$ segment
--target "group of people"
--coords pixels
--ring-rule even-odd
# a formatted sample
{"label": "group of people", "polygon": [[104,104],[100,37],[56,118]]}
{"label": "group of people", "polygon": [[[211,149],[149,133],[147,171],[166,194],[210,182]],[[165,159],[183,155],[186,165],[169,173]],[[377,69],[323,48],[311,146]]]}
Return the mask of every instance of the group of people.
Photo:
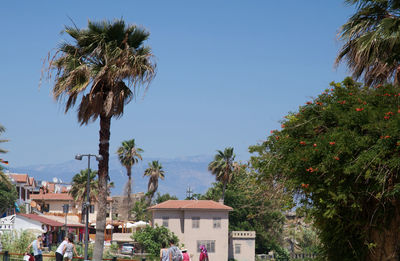
{"label": "group of people", "polygon": [[[160,248],[160,261],[192,261],[187,250],[188,249],[183,248],[179,249],[176,245],[175,247],[175,242],[173,239],[169,241],[170,247],[166,249],[166,245],[164,242],[161,250]],[[200,254],[199,261],[209,261],[207,250],[205,246],[201,244],[200,249]]]}
{"label": "group of people", "polygon": [[[78,255],[74,242],[72,233],[71,235],[70,233],[69,235],[65,237],[64,241],[60,244],[56,250],[56,261],[71,261],[74,253],[77,257]],[[32,255],[28,254],[32,246],[34,261],[43,261],[42,250],[43,252],[43,239],[41,235],[40,235],[27,247],[25,255],[24,260],[31,261],[32,261]]]}

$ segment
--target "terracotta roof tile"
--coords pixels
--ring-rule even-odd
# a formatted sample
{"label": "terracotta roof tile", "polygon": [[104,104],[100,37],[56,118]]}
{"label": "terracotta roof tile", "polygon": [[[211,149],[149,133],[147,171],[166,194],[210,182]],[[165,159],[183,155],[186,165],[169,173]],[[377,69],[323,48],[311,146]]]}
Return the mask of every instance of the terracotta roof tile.
{"label": "terracotta roof tile", "polygon": [[225,210],[229,211],[233,210],[232,208],[223,204],[216,202],[212,200],[170,200],[166,201],[148,208],[150,210],[171,209],[179,209],[183,210],[196,209],[220,210]]}
{"label": "terracotta roof tile", "polygon": [[21,174],[11,173],[10,175],[12,179],[13,179],[18,183],[28,183],[28,174]]}
{"label": "terracotta roof tile", "polygon": [[34,185],[35,181],[36,180],[32,177],[29,177],[29,185],[32,186]]}
{"label": "terracotta roof tile", "polygon": [[17,215],[25,217],[29,219],[35,220],[47,225],[49,225],[55,227],[61,227],[65,224],[46,218],[45,217],[34,214],[27,214],[17,213]]}
{"label": "terracotta roof tile", "polygon": [[71,195],[67,193],[47,193],[45,194],[31,194],[30,197],[31,200],[68,200],[73,200],[73,199]]}

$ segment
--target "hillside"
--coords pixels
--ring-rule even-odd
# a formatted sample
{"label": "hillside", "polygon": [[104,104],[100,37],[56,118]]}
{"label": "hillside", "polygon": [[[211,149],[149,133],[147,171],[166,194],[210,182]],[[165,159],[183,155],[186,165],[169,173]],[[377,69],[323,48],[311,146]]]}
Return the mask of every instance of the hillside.
{"label": "hillside", "polygon": [[[212,160],[212,156],[192,156],[180,158],[166,159],[147,158],[137,165],[133,167],[133,181],[132,192],[147,192],[148,177],[143,178],[143,173],[151,160],[159,160],[165,170],[165,180],[160,180],[159,185],[159,192],[164,193],[168,192],[172,195],[176,195],[179,199],[184,199],[186,195],[186,190],[189,185],[195,193],[204,193],[214,180],[214,178],[207,170],[208,163]],[[10,168],[10,172],[22,173],[26,173],[38,180],[46,180],[50,181],[55,177],[60,178],[65,182],[70,182],[73,175],[83,169],[87,168],[87,159],[81,161],[73,160],[58,164],[36,165],[14,168]],[[127,180],[125,168],[119,163],[117,156],[110,157],[110,178],[115,184],[115,188],[111,190],[113,195],[121,195],[124,187]],[[97,169],[97,162],[91,159],[91,169]]]}

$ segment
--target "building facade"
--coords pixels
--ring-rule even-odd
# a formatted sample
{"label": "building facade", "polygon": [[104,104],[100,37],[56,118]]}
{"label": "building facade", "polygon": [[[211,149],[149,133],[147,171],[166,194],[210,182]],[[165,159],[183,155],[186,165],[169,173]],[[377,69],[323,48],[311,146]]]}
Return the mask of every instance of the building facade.
{"label": "building facade", "polygon": [[229,246],[228,241],[228,215],[232,208],[217,202],[209,200],[170,200],[148,208],[152,213],[152,224],[167,227],[179,237],[181,243],[188,249],[189,254],[192,255],[192,260],[198,260],[200,255],[199,246],[205,245],[209,253],[210,260],[228,260],[228,250]]}
{"label": "building facade", "polygon": [[229,258],[232,259],[242,261],[255,261],[255,239],[256,235],[255,231],[231,231],[229,237]]}

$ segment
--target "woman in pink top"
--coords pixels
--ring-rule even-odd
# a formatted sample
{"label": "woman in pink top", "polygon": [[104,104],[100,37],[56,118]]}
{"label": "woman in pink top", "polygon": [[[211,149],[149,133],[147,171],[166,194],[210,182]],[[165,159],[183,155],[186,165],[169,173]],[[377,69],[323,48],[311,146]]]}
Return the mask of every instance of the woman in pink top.
{"label": "woman in pink top", "polygon": [[181,248],[181,253],[182,251],[183,260],[181,261],[191,261],[191,260],[188,253],[187,254],[187,249],[183,248]]}
{"label": "woman in pink top", "polygon": [[200,252],[201,250],[199,261],[209,261],[207,250],[205,246],[203,245],[200,246]]}

